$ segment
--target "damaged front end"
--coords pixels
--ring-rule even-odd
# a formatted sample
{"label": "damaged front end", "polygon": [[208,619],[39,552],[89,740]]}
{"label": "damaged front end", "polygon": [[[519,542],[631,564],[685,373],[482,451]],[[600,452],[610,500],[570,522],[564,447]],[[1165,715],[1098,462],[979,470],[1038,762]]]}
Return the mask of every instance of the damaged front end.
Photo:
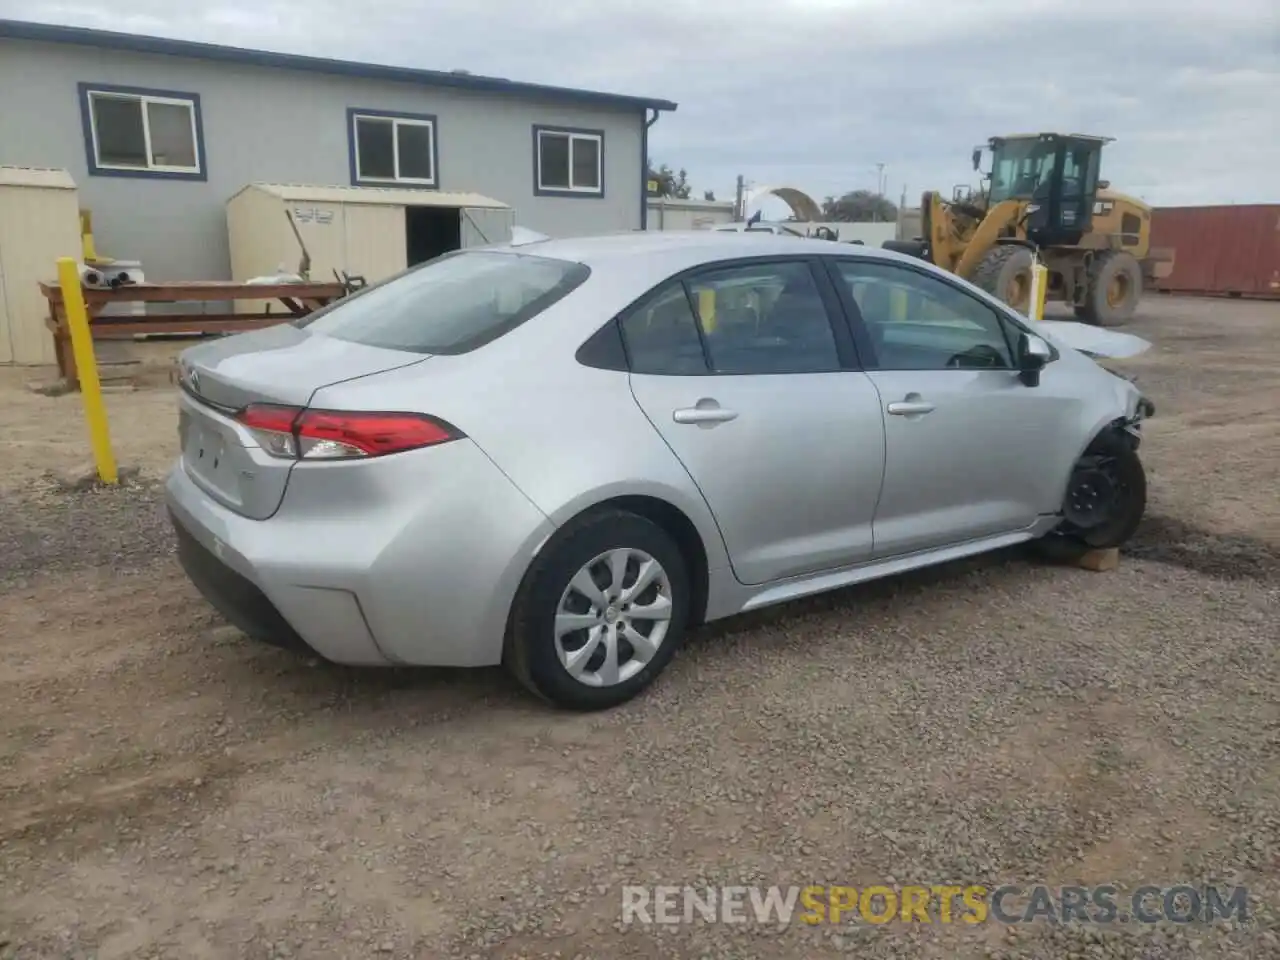
{"label": "damaged front end", "polygon": [[1141,392],[1135,375],[1125,374],[1108,369],[1109,373],[1127,383],[1133,392],[1132,407],[1125,417],[1117,419],[1113,424],[1113,428],[1122,431],[1132,438],[1134,450],[1141,443],[1141,422],[1155,415],[1155,406],[1153,401]]}

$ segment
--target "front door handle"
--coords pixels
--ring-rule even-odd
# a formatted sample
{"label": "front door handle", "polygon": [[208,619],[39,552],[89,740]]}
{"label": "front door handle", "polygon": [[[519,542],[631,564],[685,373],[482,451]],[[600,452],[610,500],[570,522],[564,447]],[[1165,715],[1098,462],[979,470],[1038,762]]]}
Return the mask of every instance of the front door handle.
{"label": "front door handle", "polygon": [[738,412],[720,407],[716,401],[703,398],[694,407],[678,409],[673,412],[673,421],[681,424],[710,425],[726,422],[737,419]]}
{"label": "front door handle", "polygon": [[886,409],[890,415],[903,416],[923,415],[934,411],[936,405],[923,401],[901,401],[888,404]]}

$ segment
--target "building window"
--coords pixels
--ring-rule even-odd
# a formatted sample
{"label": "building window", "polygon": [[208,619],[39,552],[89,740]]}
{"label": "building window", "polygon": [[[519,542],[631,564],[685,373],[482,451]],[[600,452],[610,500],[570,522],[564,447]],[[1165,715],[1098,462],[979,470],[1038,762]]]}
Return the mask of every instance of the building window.
{"label": "building window", "polygon": [[604,132],[595,130],[559,129],[534,126],[535,195],[546,195],[600,197],[604,195],[603,150],[604,146]]}
{"label": "building window", "polygon": [[408,114],[358,109],[350,109],[348,115],[352,183],[377,185],[398,184],[432,187],[437,186],[436,118],[430,115]]}
{"label": "building window", "polygon": [[197,179],[206,179],[199,95],[195,94],[90,84],[79,84],[89,173],[94,175]]}

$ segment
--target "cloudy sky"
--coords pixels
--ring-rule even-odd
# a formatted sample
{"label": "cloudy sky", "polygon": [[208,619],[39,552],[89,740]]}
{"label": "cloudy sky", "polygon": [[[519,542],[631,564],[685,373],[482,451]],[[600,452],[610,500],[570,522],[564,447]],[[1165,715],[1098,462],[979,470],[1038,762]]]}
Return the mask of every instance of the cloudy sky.
{"label": "cloudy sky", "polygon": [[970,150],[990,134],[1055,129],[1115,136],[1104,155],[1104,178],[1154,204],[1280,201],[1280,3],[1272,0],[672,0],[660,3],[631,0],[236,0],[0,0],[0,17],[46,21],[382,63],[448,69],[672,99],[681,107],[658,122],[651,141],[654,161],[687,168],[692,185],[727,199],[740,172],[752,183],[796,186],[818,197],[877,185],[876,164],[884,163],[890,197],[971,182]]}

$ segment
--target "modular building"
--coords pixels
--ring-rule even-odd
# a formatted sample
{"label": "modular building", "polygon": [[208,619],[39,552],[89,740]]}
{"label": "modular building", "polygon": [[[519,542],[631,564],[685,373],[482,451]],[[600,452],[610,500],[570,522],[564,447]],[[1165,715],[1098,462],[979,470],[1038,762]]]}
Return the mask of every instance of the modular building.
{"label": "modular building", "polygon": [[[504,218],[554,237],[643,229],[647,220],[646,161],[648,131],[671,101],[482,77],[463,71],[439,71],[358,63],[71,27],[0,20],[0,164],[64,169],[75,182],[81,205],[91,211],[96,247],[103,256],[141,262],[149,280],[232,279],[233,273],[227,214],[229,200],[255,183],[373,188],[438,196],[381,206],[440,210],[446,193],[480,197],[482,210],[505,208]],[[464,245],[469,228],[461,205],[455,207],[456,243]],[[443,235],[443,214],[410,215],[434,223],[433,243]]]}

